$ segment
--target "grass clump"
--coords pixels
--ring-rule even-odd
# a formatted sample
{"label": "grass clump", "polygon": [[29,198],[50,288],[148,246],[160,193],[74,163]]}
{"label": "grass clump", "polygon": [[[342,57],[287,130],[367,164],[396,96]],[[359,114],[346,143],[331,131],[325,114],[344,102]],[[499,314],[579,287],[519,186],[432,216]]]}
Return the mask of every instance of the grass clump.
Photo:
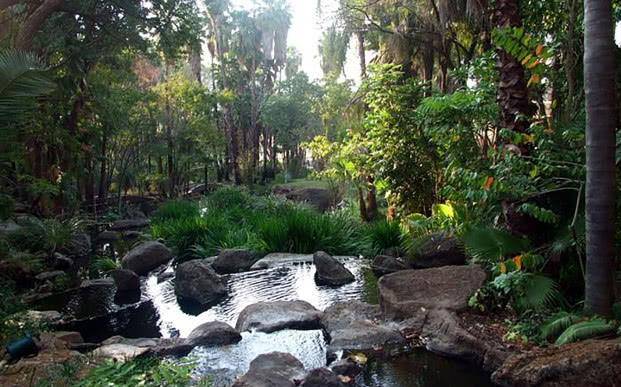
{"label": "grass clump", "polygon": [[[180,261],[214,255],[222,248],[246,248],[260,253],[283,252],[308,254],[320,250],[337,255],[351,255],[366,254],[371,250],[370,241],[364,225],[356,219],[341,212],[322,214],[308,207],[296,204],[272,197],[264,197],[254,196],[245,190],[236,188],[222,188],[206,198],[196,212],[177,210],[176,214],[184,212],[186,216],[176,216],[156,217],[152,223],[151,232],[152,236],[164,239],[167,244],[174,248]],[[177,203],[169,206],[163,213],[171,214],[170,208],[179,207]],[[185,203],[183,208],[190,208]]]}

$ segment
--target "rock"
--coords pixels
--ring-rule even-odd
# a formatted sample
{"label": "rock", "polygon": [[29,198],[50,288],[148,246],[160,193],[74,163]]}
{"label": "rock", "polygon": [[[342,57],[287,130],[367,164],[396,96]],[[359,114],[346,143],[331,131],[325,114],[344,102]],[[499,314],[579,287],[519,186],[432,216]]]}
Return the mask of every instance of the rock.
{"label": "rock", "polygon": [[42,347],[39,353],[35,357],[24,358],[13,364],[9,364],[5,368],[1,361],[2,370],[0,373],[0,386],[7,387],[17,387],[28,386],[49,385],[54,375],[58,375],[59,366],[63,364],[82,364],[88,359],[78,352],[68,349],[66,343],[54,338],[50,340],[46,339],[47,334],[43,333],[41,336]]}
{"label": "rock", "polygon": [[104,345],[96,349],[92,353],[94,357],[106,358],[111,359],[122,362],[132,360],[138,357],[143,356],[149,353],[149,348],[145,347],[141,347],[125,344],[117,343],[119,344],[114,344]]}
{"label": "rock", "polygon": [[331,256],[324,252],[316,252],[313,256],[313,260],[317,270],[315,276],[315,281],[318,285],[339,286],[353,282],[355,279],[354,275],[341,263]]}
{"label": "rock", "polygon": [[310,371],[300,386],[303,387],[343,387],[344,385],[341,381],[337,375],[330,370],[326,368],[318,368]]}
{"label": "rock", "polygon": [[412,267],[418,269],[422,269],[446,266],[459,265],[465,265],[467,258],[463,249],[457,238],[448,235],[444,233],[437,233],[430,236],[417,251],[411,263]]}
{"label": "rock", "polygon": [[55,278],[66,275],[64,271],[58,270],[59,271],[43,272],[35,276],[35,280],[43,282],[48,281],[53,281]]}
{"label": "rock", "polygon": [[335,374],[340,375],[347,376],[353,379],[362,372],[363,368],[360,364],[352,360],[352,359],[348,357],[337,361],[330,365],[330,368]]}
{"label": "rock", "polygon": [[502,386],[542,386],[546,387],[557,386],[621,386],[621,342],[618,338],[614,340],[589,340],[576,343],[537,349],[526,353],[511,356],[504,363],[492,376],[492,382]]}
{"label": "rock", "polygon": [[295,202],[306,203],[318,210],[322,212],[328,211],[332,206],[335,201],[330,191],[326,189],[318,188],[304,188],[294,190],[286,194],[286,198]]}
{"label": "rock", "polygon": [[80,344],[84,344],[84,340],[82,336],[79,332],[63,331],[55,331],[57,332],[52,332],[55,338],[66,343],[70,345]]}
{"label": "rock", "polygon": [[242,340],[242,336],[231,326],[223,322],[213,321],[200,325],[192,331],[188,337],[188,341],[194,346],[220,346],[233,344]]}
{"label": "rock", "polygon": [[236,329],[240,332],[254,330],[261,332],[269,333],[286,329],[304,330],[321,329],[321,320],[322,312],[316,309],[310,304],[304,301],[276,301],[272,302],[260,302],[247,306],[240,314],[237,320]]}
{"label": "rock", "polygon": [[122,259],[122,267],[133,271],[139,275],[146,275],[150,271],[161,265],[168,263],[172,257],[172,253],[166,246],[158,242],[150,241],[141,244],[128,252]]}
{"label": "rock", "polygon": [[203,306],[208,306],[214,303],[227,294],[227,289],[225,280],[214,271],[211,266],[206,263],[202,260],[193,260],[181,264],[177,268],[175,282],[175,293],[181,300],[193,302]]}
{"label": "rock", "polygon": [[118,291],[131,291],[140,290],[141,285],[139,276],[134,272],[130,270],[124,269],[117,269],[110,272],[111,277],[113,278]]}
{"label": "rock", "polygon": [[381,310],[386,318],[395,319],[406,319],[415,316],[425,309],[446,309],[454,311],[466,310],[470,296],[485,283],[486,272],[478,264],[470,266],[450,266],[420,270],[408,270],[386,275],[380,278],[378,284]]}
{"label": "rock", "polygon": [[131,231],[126,231],[122,233],[122,239],[126,241],[135,241],[144,238],[144,234],[142,233],[143,232],[130,230]]}
{"label": "rock", "polygon": [[144,218],[137,218],[133,219],[126,219],[118,220],[112,223],[110,227],[111,231],[118,231],[139,230],[145,228],[150,224],[149,220]]}
{"label": "rock", "polygon": [[72,258],[86,258],[90,256],[91,252],[91,240],[89,235],[85,233],[74,233],[71,238],[67,246],[62,249],[61,252]]}
{"label": "rock", "polygon": [[32,323],[48,325],[52,325],[58,323],[62,320],[62,315],[57,311],[42,311],[30,310],[24,313],[24,318]]}
{"label": "rock", "polygon": [[54,263],[53,265],[55,269],[62,270],[66,271],[72,269],[74,265],[74,261],[70,258],[62,254],[57,252],[58,253],[54,253]]}
{"label": "rock", "polygon": [[297,264],[309,264],[313,263],[313,255],[309,254],[276,253],[271,253],[258,260],[258,261],[251,266],[250,270],[257,270],[268,269],[278,267],[289,266]]}
{"label": "rock", "polygon": [[19,225],[12,220],[8,220],[6,221],[0,222],[0,235],[7,235],[18,231],[22,229],[22,226]]}
{"label": "rock", "polygon": [[107,230],[100,233],[97,237],[97,243],[101,245],[106,244],[110,244],[116,242],[120,239],[119,233],[112,231]]}
{"label": "rock", "polygon": [[325,310],[322,322],[330,338],[328,349],[328,355],[342,351],[346,353],[355,352],[363,352],[369,354],[380,352],[386,352],[393,356],[407,349],[407,342],[397,328],[378,321],[379,311],[378,307],[360,302],[348,302],[346,303],[338,303]]}
{"label": "rock", "polygon": [[120,336],[113,336],[102,342],[102,345],[106,345],[121,344],[136,347],[148,349],[147,355],[162,357],[167,356],[186,356],[191,352],[194,347],[188,340],[180,338],[137,338],[133,339]]}
{"label": "rock", "polygon": [[461,327],[459,320],[454,312],[446,310],[431,310],[424,314],[424,318],[421,336],[427,350],[443,356],[459,358],[481,366],[486,370],[491,371],[499,367],[509,355],[503,349],[495,348],[493,343],[487,343],[477,338]]}
{"label": "rock", "polygon": [[376,256],[371,265],[373,271],[378,277],[381,276],[403,270],[407,270],[408,266],[401,260],[392,256],[384,255]]}
{"label": "rock", "polygon": [[111,278],[98,278],[100,279],[85,280],[81,282],[80,287],[81,288],[83,289],[88,288],[105,287],[109,288],[110,287],[114,287],[115,283],[113,279]]}
{"label": "rock", "polygon": [[157,276],[157,282],[158,284],[162,282],[166,281],[175,277],[175,273],[173,272],[166,271],[161,273]]}
{"label": "rock", "polygon": [[257,258],[253,252],[247,250],[233,249],[228,249],[226,250],[222,250],[215,261],[213,262],[212,266],[217,273],[222,274],[228,274],[248,271],[255,262]]}
{"label": "rock", "polygon": [[237,380],[233,385],[235,387],[295,387],[298,381],[304,378],[305,370],[303,364],[291,354],[278,352],[273,352],[260,355],[251,362],[248,372]]}

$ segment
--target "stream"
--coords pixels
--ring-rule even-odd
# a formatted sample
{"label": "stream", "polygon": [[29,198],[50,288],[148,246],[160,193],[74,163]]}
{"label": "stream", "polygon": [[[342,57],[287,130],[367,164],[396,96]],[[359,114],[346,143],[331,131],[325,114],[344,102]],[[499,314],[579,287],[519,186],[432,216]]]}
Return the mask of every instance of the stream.
{"label": "stream", "polygon": [[[115,334],[131,337],[187,337],[192,330],[203,323],[216,320],[223,321],[235,326],[237,317],[246,306],[260,301],[303,300],[322,310],[337,302],[359,300],[371,303],[377,303],[376,279],[362,259],[350,258],[342,262],[356,277],[356,282],[337,288],[317,286],[314,280],[315,266],[309,263],[293,264],[286,266],[229,275],[228,282],[229,294],[217,304],[205,311],[198,313],[179,304],[174,292],[174,279],[169,279],[158,283],[157,275],[153,274],[144,280],[142,294],[136,299],[131,299],[124,305],[103,287],[95,291],[74,291],[51,298],[41,305],[41,309],[53,309],[79,319],[87,315],[94,316],[80,320],[65,328],[81,331],[87,340],[99,341]],[[214,387],[229,386],[236,377],[246,372],[251,361],[260,354],[276,351],[287,352],[295,356],[309,369],[326,366],[327,345],[322,330],[301,331],[284,330],[268,334],[257,332],[243,332],[241,343],[217,348],[196,347],[189,356],[197,365],[195,373],[213,376]],[[476,367],[459,361],[440,357],[421,349],[416,349],[411,353],[386,361],[371,361],[357,380],[357,385],[362,387],[383,386],[407,387],[412,386],[492,386],[488,375]],[[92,313],[97,308],[101,308],[101,313]]]}

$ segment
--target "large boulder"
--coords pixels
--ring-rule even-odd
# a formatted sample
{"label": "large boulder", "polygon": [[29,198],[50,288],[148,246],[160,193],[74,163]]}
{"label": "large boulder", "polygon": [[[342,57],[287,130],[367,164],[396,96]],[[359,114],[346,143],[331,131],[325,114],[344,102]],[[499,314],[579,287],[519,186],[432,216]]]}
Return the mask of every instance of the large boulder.
{"label": "large boulder", "polygon": [[345,285],[345,284],[353,282],[355,279],[354,275],[340,262],[325,252],[316,252],[313,256],[313,261],[316,267],[315,281],[318,285],[337,286]]}
{"label": "large boulder", "polygon": [[316,188],[304,188],[302,189],[296,189],[285,194],[287,199],[290,200],[302,203],[306,203],[319,211],[324,212],[328,210],[332,207],[334,200],[332,193],[328,189]]}
{"label": "large boulder", "polygon": [[90,256],[91,252],[91,239],[89,235],[85,233],[75,233],[72,234],[68,244],[61,249],[61,252],[72,258],[86,258]]}
{"label": "large boulder", "polygon": [[262,332],[269,333],[285,329],[295,329],[302,330],[321,329],[321,322],[322,312],[316,309],[310,304],[304,301],[277,301],[273,302],[260,302],[247,306],[239,315],[236,325],[238,331],[256,330]]}
{"label": "large boulder", "polygon": [[219,299],[227,294],[227,289],[225,280],[216,273],[210,265],[203,260],[198,259],[183,263],[177,267],[175,279],[175,292],[179,299],[183,301],[187,301],[198,304],[204,307],[216,303]]}
{"label": "large boulder", "polygon": [[547,387],[576,386],[621,386],[621,342],[618,338],[614,340],[591,340],[559,346],[554,346],[512,356],[492,375],[492,380],[497,384],[503,386],[543,386]]}
{"label": "large boulder", "polygon": [[98,348],[93,351],[92,355],[97,358],[101,358],[110,359],[123,362],[132,360],[139,357],[147,355],[149,352],[149,347],[140,347],[127,344],[117,343],[119,344],[114,344],[104,345]]}
{"label": "large boulder", "polygon": [[465,252],[458,239],[445,233],[437,233],[428,237],[426,241],[418,248],[411,262],[412,267],[418,269],[422,269],[446,266],[459,265],[464,265],[467,259]]}
{"label": "large boulder", "polygon": [[114,281],[118,290],[122,292],[127,291],[133,291],[140,290],[141,286],[139,276],[134,272],[130,270],[124,269],[116,269],[118,270],[113,270],[110,274]]}
{"label": "large boulder", "polygon": [[186,356],[191,352],[194,347],[189,340],[181,338],[127,338],[120,336],[113,336],[101,342],[101,346],[106,347],[112,345],[120,345],[140,348],[145,350],[144,354],[151,356],[165,357],[166,356],[177,356],[179,357]]}
{"label": "large boulder", "polygon": [[118,231],[139,230],[145,228],[150,224],[149,220],[145,218],[137,218],[133,219],[126,219],[118,220],[112,223],[110,227],[111,231]]}
{"label": "large boulder", "polygon": [[228,274],[248,271],[257,259],[256,254],[248,250],[238,249],[228,249],[226,250],[222,250],[218,256],[212,264],[212,266],[217,273],[222,274]]}
{"label": "large boulder", "polygon": [[418,315],[422,310],[435,309],[445,309],[453,311],[466,310],[470,296],[483,285],[486,279],[486,272],[478,264],[470,266],[450,266],[420,270],[409,270],[401,271],[381,277],[378,283],[381,309],[385,317],[392,319],[406,319]]}
{"label": "large boulder", "polygon": [[220,346],[233,344],[242,340],[242,338],[238,331],[226,323],[217,321],[213,321],[200,325],[192,331],[188,337],[188,341],[194,346]]}
{"label": "large boulder", "polygon": [[400,259],[393,256],[383,255],[377,255],[374,259],[371,265],[372,270],[377,276],[381,276],[403,270],[407,270],[409,267]]}
{"label": "large boulder", "polygon": [[379,307],[372,305],[355,301],[335,304],[326,309],[322,318],[322,323],[329,337],[328,356],[341,351],[346,353],[357,352],[363,352],[369,354],[380,352],[396,355],[407,349],[407,343],[397,327],[393,324],[387,324],[381,321]]}
{"label": "large boulder", "polygon": [[300,385],[302,387],[343,387],[346,385],[341,382],[338,375],[326,368],[318,368],[310,371],[304,380]]}
{"label": "large boulder", "polygon": [[154,241],[150,241],[141,244],[128,252],[122,259],[122,266],[124,269],[128,269],[140,275],[146,275],[150,271],[161,265],[168,263],[172,257],[172,252],[164,244]]}
{"label": "large boulder", "polygon": [[274,352],[260,355],[251,362],[248,372],[244,375],[236,380],[232,387],[294,387],[305,377],[305,370],[303,364],[291,354],[278,352]]}

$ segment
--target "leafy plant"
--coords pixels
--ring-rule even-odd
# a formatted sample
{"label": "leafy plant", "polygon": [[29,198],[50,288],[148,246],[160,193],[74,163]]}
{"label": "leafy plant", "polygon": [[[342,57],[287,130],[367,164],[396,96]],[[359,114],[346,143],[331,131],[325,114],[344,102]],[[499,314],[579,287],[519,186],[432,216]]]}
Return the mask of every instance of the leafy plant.
{"label": "leafy plant", "polygon": [[115,260],[109,257],[94,257],[90,265],[89,270],[89,278],[99,278],[109,272],[119,268],[120,264]]}
{"label": "leafy plant", "polygon": [[590,320],[579,322],[568,327],[558,338],[555,343],[557,345],[562,345],[583,340],[616,332],[617,326],[616,322],[607,320],[600,318],[594,318]]}
{"label": "leafy plant", "polygon": [[374,253],[380,253],[388,249],[395,248],[400,249],[403,245],[403,234],[400,223],[396,221],[379,220],[366,226],[364,231],[370,242],[371,248]]}
{"label": "leafy plant", "polygon": [[545,340],[558,337],[562,333],[568,328],[574,324],[582,320],[583,317],[573,313],[563,311],[558,313],[546,322],[544,324],[541,328],[541,335]]}
{"label": "leafy plant", "polygon": [[170,201],[165,203],[157,209],[151,218],[153,222],[164,222],[170,220],[177,220],[197,217],[199,213],[198,205],[194,202],[182,200]]}
{"label": "leafy plant", "polygon": [[492,228],[476,227],[472,227],[464,233],[463,238],[467,253],[477,261],[488,264],[493,264],[497,263],[507,256],[523,252],[528,248],[529,244],[528,240],[514,236],[503,230]]}

